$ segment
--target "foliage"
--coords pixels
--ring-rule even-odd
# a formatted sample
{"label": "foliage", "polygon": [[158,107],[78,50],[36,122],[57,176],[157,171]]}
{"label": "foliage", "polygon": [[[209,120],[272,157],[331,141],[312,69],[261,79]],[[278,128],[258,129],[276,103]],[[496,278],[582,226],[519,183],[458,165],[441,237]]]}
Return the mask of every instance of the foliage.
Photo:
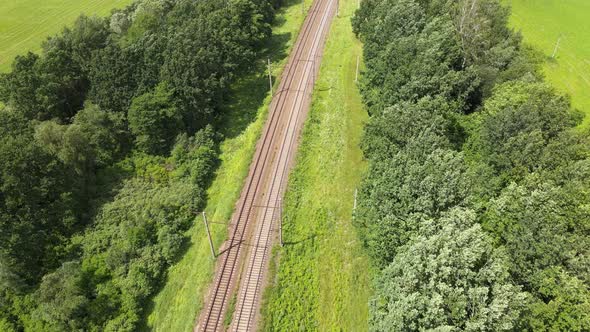
{"label": "foliage", "polygon": [[530,316],[526,318],[531,329],[538,330],[581,331],[586,330],[590,327],[590,291],[586,283],[571,275],[559,268],[551,268],[544,271],[539,275],[536,287],[539,295],[542,300],[538,300],[530,305]]}
{"label": "foliage", "polygon": [[126,147],[129,141],[124,119],[121,114],[111,113],[107,112],[92,104],[87,104],[85,108],[77,113],[73,121],[73,126],[78,127],[80,132],[86,137],[89,145],[93,151],[94,164],[100,168],[109,166],[119,159],[126,151]]}
{"label": "foliage", "polygon": [[78,262],[66,262],[60,268],[53,272],[44,276],[38,291],[39,301],[40,304],[35,313],[41,317],[45,321],[52,322],[44,327],[46,331],[80,330],[83,326],[82,322],[86,313],[84,309],[88,301],[84,293],[83,284],[83,278]]}
{"label": "foliage", "polygon": [[466,166],[463,160],[462,154],[451,150],[434,150],[431,154],[422,158],[414,158],[407,152],[402,152],[387,161],[371,163],[368,171],[371,176],[364,181],[360,194],[362,199],[359,208],[359,218],[355,222],[364,229],[362,236],[376,262],[383,264],[391,261],[395,255],[398,247],[402,246],[421,232],[421,224],[425,218],[437,217],[443,212],[454,206],[463,205],[469,193],[470,181],[466,174]]}
{"label": "foliage", "polygon": [[205,192],[217,164],[217,131],[230,83],[246,72],[269,36],[274,10],[268,0],[237,0],[228,2],[180,0],[176,1],[144,0],[114,14],[109,19],[81,16],[73,25],[44,42],[42,55],[28,54],[17,58],[10,73],[0,75],[0,198],[0,326],[20,330],[48,330],[129,331],[137,328],[147,301],[160,285],[169,266],[176,261],[194,217],[192,211],[203,208],[206,198]]}
{"label": "foliage", "polygon": [[374,331],[407,330],[419,330],[424,329],[446,331],[510,331],[516,328],[520,313],[527,296],[509,281],[509,274],[506,268],[506,258],[502,253],[495,250],[490,240],[478,224],[474,224],[474,215],[471,211],[455,210],[436,222],[443,225],[428,225],[428,228],[441,229],[437,231],[421,231],[422,235],[411,244],[403,249],[377,279],[376,297],[372,300],[370,330]]}
{"label": "foliage", "polygon": [[153,92],[149,92],[134,99],[128,113],[129,127],[135,138],[136,145],[141,151],[153,154],[161,154],[169,150],[172,143],[178,132],[182,131],[182,117],[178,109],[174,104],[172,98],[172,92],[165,83],[157,86]]}
{"label": "foliage", "polygon": [[12,65],[12,72],[9,74],[0,74],[0,97],[2,101],[16,107],[28,118],[35,118],[39,110],[36,92],[40,85],[40,80],[34,68],[40,56],[29,52],[26,56],[17,56]]}
{"label": "foliage", "polygon": [[505,175],[512,180],[520,175],[538,170],[541,166],[543,151],[545,147],[566,129],[575,126],[580,120],[570,111],[568,100],[564,97],[555,94],[552,88],[543,83],[535,83],[519,81],[502,84],[496,88],[493,96],[487,100],[479,117],[478,130],[471,139],[473,147],[470,149],[483,161],[492,167],[497,174],[511,172]]}
{"label": "foliage", "polygon": [[54,156],[44,150],[33,138],[33,128],[18,114],[5,110],[0,112],[2,131],[0,143],[0,183],[2,194],[0,198],[0,231],[1,242],[0,255],[3,259],[2,264],[6,271],[27,283],[34,283],[42,274],[55,265],[55,258],[54,246],[58,245],[62,236],[70,235],[76,222],[75,213],[74,185],[70,169]]}
{"label": "foliage", "polygon": [[[73,329],[82,327],[92,330],[121,331],[134,329],[139,320],[142,306],[156,289],[167,267],[174,262],[184,241],[183,233],[192,223],[192,210],[204,206],[204,179],[209,178],[215,156],[213,139],[210,132],[199,132],[196,138],[190,140],[192,144],[174,148],[191,157],[184,160],[145,157],[141,155],[123,162],[130,164],[136,176],[124,181],[122,187],[112,201],[101,206],[92,227],[73,241],[82,252],[80,263],[65,263],[59,271],[44,277],[36,296],[41,322],[32,321],[45,329]],[[60,292],[59,298],[54,295],[53,283],[62,283],[66,288]],[[167,165],[191,170],[187,174],[166,169]],[[201,181],[191,175],[200,172]],[[191,181],[187,181],[184,177],[190,177]]]}
{"label": "foliage", "polygon": [[448,98],[463,99],[470,94],[477,81],[472,72],[460,70],[461,50],[456,40],[452,24],[443,18],[427,21],[423,9],[415,1],[383,1],[370,13],[372,20],[380,23],[375,25],[361,25],[363,11],[358,11],[356,19],[356,29],[365,43],[365,54],[367,70],[363,78],[362,90],[371,114],[375,114],[378,110],[402,101],[416,101],[422,97],[440,95]]}
{"label": "foliage", "polygon": [[93,53],[92,65],[89,72],[89,76],[92,83],[89,93],[89,99],[103,109],[109,111],[125,113],[129,107],[137,89],[137,84],[134,79],[139,68],[143,68],[140,64],[142,60],[144,49],[132,48],[121,49],[120,45],[114,44],[109,44],[99,52]]}
{"label": "foliage", "polygon": [[81,16],[74,25],[73,29],[66,28],[60,35],[49,38],[43,45],[43,56],[39,57],[31,53],[24,57],[18,57],[13,64],[13,71],[8,74],[2,74],[0,88],[2,101],[9,104],[29,118],[43,120],[57,118],[63,121],[69,121],[82,107],[90,84],[86,75],[89,66],[88,62],[91,54],[94,50],[104,47],[108,33],[106,22],[102,19]]}
{"label": "foliage", "polygon": [[[531,306],[531,316],[526,318],[533,329],[584,330],[590,327],[587,312],[590,295],[588,286],[589,278],[587,271],[588,263],[590,238],[587,233],[590,216],[584,202],[588,201],[586,190],[588,185],[586,180],[576,180],[561,186],[531,174],[522,185],[513,184],[507,187],[498,198],[492,201],[489,212],[485,214],[483,226],[498,237],[498,241],[504,245],[512,257],[509,266],[513,276],[538,298]],[[586,177],[587,171],[577,168],[579,174],[574,177]]]}
{"label": "foliage", "polygon": [[[367,70],[362,81],[362,92],[372,114],[362,145],[370,166],[361,188],[356,222],[365,245],[378,266],[382,268],[372,306],[371,328],[375,330],[588,330],[588,254],[590,218],[588,214],[588,133],[572,131],[582,118],[571,110],[569,100],[541,81],[539,54],[520,45],[520,38],[507,27],[508,11],[495,0],[473,1],[372,0],[364,2],[353,19],[354,30],[364,42]],[[493,276],[480,279],[476,276],[495,270]]]}

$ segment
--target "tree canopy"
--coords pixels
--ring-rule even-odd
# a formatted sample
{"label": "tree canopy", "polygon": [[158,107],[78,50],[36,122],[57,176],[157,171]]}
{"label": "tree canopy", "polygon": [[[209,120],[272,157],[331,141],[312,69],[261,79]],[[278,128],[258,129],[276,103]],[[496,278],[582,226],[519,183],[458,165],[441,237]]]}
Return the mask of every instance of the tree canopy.
{"label": "tree canopy", "polygon": [[543,82],[537,53],[521,45],[520,36],[507,27],[508,10],[496,0],[365,0],[353,19],[353,28],[363,42],[366,69],[361,80],[361,91],[371,116],[361,145],[370,164],[361,187],[355,221],[364,244],[380,269],[370,310],[370,329],[375,331],[544,330],[582,331],[589,329],[588,314],[590,216],[588,212],[588,132],[573,128],[581,122],[579,112],[571,109],[568,99]]}
{"label": "tree canopy", "polygon": [[129,331],[137,329],[149,299],[158,288],[169,266],[177,259],[194,217],[191,211],[204,207],[207,189],[216,165],[219,124],[232,82],[249,72],[270,37],[276,1],[264,0],[138,0],[124,9],[115,11],[107,18],[81,16],[72,26],[47,39],[40,54],[29,53],[15,58],[10,73],[0,75],[0,178],[0,330],[15,331]]}

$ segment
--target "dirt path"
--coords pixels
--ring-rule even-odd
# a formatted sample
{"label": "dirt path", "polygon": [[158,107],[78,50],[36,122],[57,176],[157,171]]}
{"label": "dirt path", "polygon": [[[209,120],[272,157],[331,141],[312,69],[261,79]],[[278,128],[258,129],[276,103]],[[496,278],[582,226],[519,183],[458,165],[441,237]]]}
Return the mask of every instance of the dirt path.
{"label": "dirt path", "polygon": [[282,198],[297,147],[299,135],[310,105],[313,88],[319,69],[323,48],[332,18],[336,11],[337,0],[315,0],[307,16],[282,77],[278,89],[274,94],[265,128],[259,142],[243,189],[232,218],[229,240],[223,245],[217,261],[215,278],[194,331],[223,331],[225,317],[229,302],[237,290],[237,299],[230,330],[235,331],[255,331],[258,321],[260,300],[265,284],[271,247],[277,238]]}

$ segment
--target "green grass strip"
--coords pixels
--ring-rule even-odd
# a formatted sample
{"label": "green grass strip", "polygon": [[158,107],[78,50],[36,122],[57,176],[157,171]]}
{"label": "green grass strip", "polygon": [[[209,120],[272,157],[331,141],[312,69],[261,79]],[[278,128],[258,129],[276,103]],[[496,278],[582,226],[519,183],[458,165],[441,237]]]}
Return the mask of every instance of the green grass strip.
{"label": "green grass strip", "polygon": [[363,107],[355,81],[357,58],[362,52],[361,44],[357,41],[352,31],[350,20],[357,5],[357,0],[340,0],[340,16],[334,19],[328,39],[318,82],[314,92],[312,107],[304,129],[296,166],[291,175],[285,203],[285,213],[283,226],[285,246],[274,251],[271,284],[265,295],[262,330],[269,331],[363,331],[368,329],[368,301],[370,294],[371,267],[351,222],[355,188],[359,185],[365,165],[359,145],[364,125],[368,117]]}

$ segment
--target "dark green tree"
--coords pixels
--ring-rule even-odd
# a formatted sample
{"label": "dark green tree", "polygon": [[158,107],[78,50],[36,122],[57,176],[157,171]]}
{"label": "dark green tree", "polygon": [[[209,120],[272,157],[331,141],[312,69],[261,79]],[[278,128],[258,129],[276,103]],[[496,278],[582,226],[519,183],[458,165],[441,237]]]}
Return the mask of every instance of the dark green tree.
{"label": "dark green tree", "polygon": [[545,147],[565,130],[574,126],[579,122],[579,117],[571,113],[568,99],[555,93],[554,89],[543,83],[517,81],[503,84],[496,89],[494,95],[486,101],[483,111],[480,116],[479,123],[470,143],[472,152],[480,157],[482,161],[491,166],[497,173],[509,178],[518,178],[536,170],[540,167]]}
{"label": "dark green tree", "polygon": [[167,83],[160,84],[153,92],[147,93],[134,99],[128,113],[129,126],[134,136],[137,147],[142,151],[155,154],[162,154],[168,151],[179,132],[183,129],[182,114],[180,110],[174,103],[173,92]]}
{"label": "dark green tree", "polygon": [[364,182],[359,195],[361,202],[355,222],[361,229],[361,235],[373,258],[381,265],[388,263],[394,258],[400,247],[416,236],[420,234],[422,219],[436,217],[448,209],[458,205],[464,205],[469,195],[470,181],[466,173],[467,168],[463,160],[462,154],[451,150],[436,150],[422,159],[412,158],[409,153],[401,152],[391,159],[380,161],[375,161],[370,164],[368,175]]}
{"label": "dark green tree", "polygon": [[84,279],[78,262],[73,261],[64,263],[60,268],[55,271],[44,276],[36,295],[39,304],[35,314],[39,316],[39,321],[43,322],[41,327],[45,331],[68,331],[81,330],[85,326],[86,306],[89,300],[86,296],[84,286]]}
{"label": "dark green tree", "polygon": [[1,245],[0,250],[10,271],[29,284],[35,282],[43,272],[56,263],[57,255],[52,249],[61,242],[62,236],[70,233],[76,222],[69,172],[63,163],[32,142],[33,138],[29,128],[28,135],[5,136],[0,143],[0,219],[0,239]]}
{"label": "dark green tree", "polygon": [[36,64],[39,60],[39,56],[30,52],[24,56],[17,56],[12,64],[12,71],[7,74],[0,74],[0,100],[9,105],[14,109],[23,114],[26,119],[33,119],[38,118],[43,108],[42,104],[37,95],[37,91],[42,83],[41,79],[36,71]]}
{"label": "dark green tree", "polygon": [[129,140],[129,134],[127,133],[123,114],[119,113],[112,113],[101,110],[98,106],[91,104],[87,104],[85,108],[76,114],[72,126],[83,135],[92,149],[93,155],[93,164],[97,167],[106,167],[111,165],[122,156]]}

